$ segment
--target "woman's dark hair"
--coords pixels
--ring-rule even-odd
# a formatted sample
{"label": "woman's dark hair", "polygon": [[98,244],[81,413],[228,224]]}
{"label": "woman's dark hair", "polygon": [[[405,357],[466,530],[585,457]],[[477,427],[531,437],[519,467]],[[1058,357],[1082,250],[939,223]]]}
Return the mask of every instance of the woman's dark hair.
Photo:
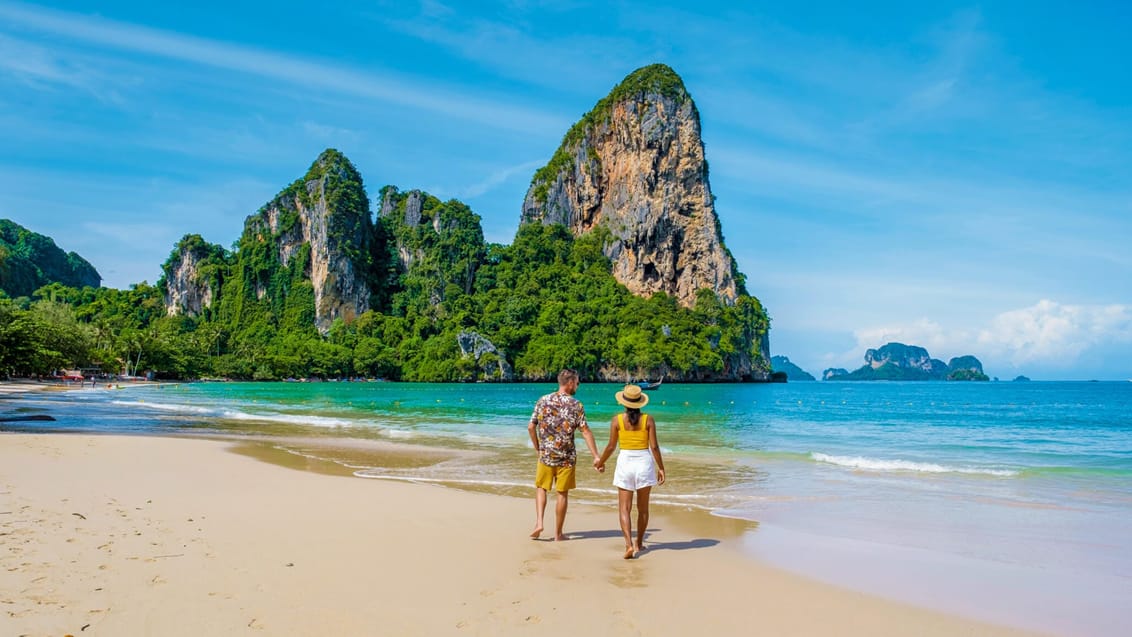
{"label": "woman's dark hair", "polygon": [[633,427],[637,426],[640,420],[641,416],[641,410],[638,408],[634,408],[626,407],[626,413],[628,417],[629,422]]}

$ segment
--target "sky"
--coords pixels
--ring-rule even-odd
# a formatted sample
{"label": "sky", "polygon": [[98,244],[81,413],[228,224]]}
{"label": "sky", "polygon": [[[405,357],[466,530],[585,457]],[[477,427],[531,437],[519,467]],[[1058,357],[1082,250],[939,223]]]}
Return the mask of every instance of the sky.
{"label": "sky", "polygon": [[992,377],[1132,380],[1132,58],[1132,2],[865,3],[585,2],[568,1],[295,3],[290,1],[161,3],[116,1],[33,4],[0,0],[0,214],[91,260],[110,287],[155,280],[175,243],[188,232],[228,247],[239,237],[245,219],[306,170],[324,148],[339,148],[359,169],[373,200],[386,183],[465,201],[481,216],[488,241],[511,243],[531,176],[551,155],[567,129],[626,75],[645,64],[664,62],[679,72],[699,108],[713,191],[726,243],[772,318],[771,350],[818,376],[826,367],[858,368],[866,350],[894,341],[923,346],[937,359],[974,354]]}

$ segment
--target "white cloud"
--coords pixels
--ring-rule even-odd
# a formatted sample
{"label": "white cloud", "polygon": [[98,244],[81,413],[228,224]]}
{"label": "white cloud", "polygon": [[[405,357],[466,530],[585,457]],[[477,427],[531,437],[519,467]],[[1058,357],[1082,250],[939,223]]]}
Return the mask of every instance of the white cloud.
{"label": "white cloud", "polygon": [[1085,351],[1095,346],[1107,343],[1132,343],[1132,306],[1119,304],[1107,305],[1063,305],[1051,300],[1043,300],[1030,307],[1005,312],[996,317],[987,328],[980,330],[978,337],[979,347],[1006,357],[1014,364],[1033,363],[1067,366],[1075,361]]}
{"label": "white cloud", "polygon": [[864,350],[893,342],[922,346],[934,357],[946,361],[952,357],[971,354],[979,358],[986,368],[1002,367],[1037,366],[1050,369],[1071,369],[1083,354],[1094,347],[1132,343],[1132,305],[1068,305],[1049,300],[1042,300],[1032,306],[1003,312],[992,318],[985,327],[945,326],[936,321],[925,318],[906,323],[864,328],[855,331],[856,346],[848,352],[826,354],[822,361],[853,369],[861,364]]}

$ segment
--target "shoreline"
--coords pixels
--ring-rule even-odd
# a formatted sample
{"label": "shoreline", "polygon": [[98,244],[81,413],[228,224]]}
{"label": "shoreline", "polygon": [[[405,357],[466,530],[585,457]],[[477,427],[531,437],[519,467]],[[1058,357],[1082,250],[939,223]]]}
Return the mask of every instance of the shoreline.
{"label": "shoreline", "polygon": [[729,634],[757,627],[771,634],[825,635],[835,625],[841,635],[1017,635],[1032,634],[894,602],[800,577],[749,557],[740,546],[748,524],[654,507],[649,536],[653,548],[637,560],[623,561],[614,508],[574,504],[567,519],[568,543],[533,542],[525,538],[533,519],[529,499],[381,480],[351,479],[255,457],[238,443],[193,437],[0,433],[0,526],[5,597],[0,604],[20,634],[235,634],[262,628],[266,634],[497,634],[529,629],[540,634],[679,633],[712,630]]}

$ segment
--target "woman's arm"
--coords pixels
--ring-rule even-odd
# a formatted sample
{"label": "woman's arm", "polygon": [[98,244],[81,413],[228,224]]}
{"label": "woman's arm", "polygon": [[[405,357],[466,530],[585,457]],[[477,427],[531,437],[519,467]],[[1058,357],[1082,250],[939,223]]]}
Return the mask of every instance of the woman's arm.
{"label": "woman's arm", "polygon": [[647,415],[648,420],[646,424],[649,434],[649,446],[656,463],[658,471],[658,485],[664,484],[665,480],[665,470],[662,456],[657,436],[655,419]]}
{"label": "woman's arm", "polygon": [[609,440],[599,459],[595,464],[595,467],[602,467],[606,461],[614,451],[619,441],[619,430],[617,418],[615,415],[611,422],[610,435]]}

